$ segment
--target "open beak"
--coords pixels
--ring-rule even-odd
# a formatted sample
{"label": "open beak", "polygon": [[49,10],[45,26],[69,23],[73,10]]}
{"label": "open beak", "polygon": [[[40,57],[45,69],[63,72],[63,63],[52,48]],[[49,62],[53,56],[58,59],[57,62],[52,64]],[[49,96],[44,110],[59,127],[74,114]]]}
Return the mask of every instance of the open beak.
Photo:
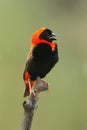
{"label": "open beak", "polygon": [[57,36],[53,33],[52,33],[49,38],[49,39],[53,40],[57,40],[56,37]]}

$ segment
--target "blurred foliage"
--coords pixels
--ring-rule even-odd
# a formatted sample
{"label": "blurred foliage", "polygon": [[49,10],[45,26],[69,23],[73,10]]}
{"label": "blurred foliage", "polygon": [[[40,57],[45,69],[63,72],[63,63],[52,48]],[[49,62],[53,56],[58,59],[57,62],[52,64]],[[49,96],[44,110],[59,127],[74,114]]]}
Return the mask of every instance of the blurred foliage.
{"label": "blurred foliage", "polygon": [[47,93],[40,94],[39,106],[35,113],[34,121],[33,123],[32,130],[42,130],[46,129],[51,130],[83,130],[87,129],[87,35],[86,37],[87,31],[87,0],[43,0],[45,1],[39,0],[36,1],[32,0],[0,0],[0,60],[0,104],[1,102],[0,109],[0,130],[16,130],[20,129],[22,120],[23,110],[22,106],[23,98],[24,84],[22,79],[22,75],[26,59],[26,56],[30,47],[32,33],[37,29],[43,26],[52,29],[57,36],[57,41],[59,48],[59,53],[60,61],[50,73],[46,76],[45,80],[49,82],[51,87],[49,92]]}

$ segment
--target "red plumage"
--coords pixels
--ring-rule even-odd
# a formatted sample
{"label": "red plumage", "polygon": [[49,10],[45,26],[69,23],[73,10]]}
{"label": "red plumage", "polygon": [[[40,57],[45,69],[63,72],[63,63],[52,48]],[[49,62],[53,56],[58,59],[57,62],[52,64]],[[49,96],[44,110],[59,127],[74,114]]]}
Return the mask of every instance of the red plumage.
{"label": "red plumage", "polygon": [[29,53],[28,54],[27,60],[24,71],[23,76],[24,81],[25,83],[26,89],[24,95],[24,96],[28,96],[31,91],[31,89],[35,82],[37,77],[40,76],[38,77],[43,78],[47,75],[46,74],[50,72],[50,71],[58,61],[59,60],[58,53],[58,48],[56,43],[52,41],[56,40],[54,33],[49,29],[43,28],[41,28],[35,32],[32,36],[32,40],[31,49]]}

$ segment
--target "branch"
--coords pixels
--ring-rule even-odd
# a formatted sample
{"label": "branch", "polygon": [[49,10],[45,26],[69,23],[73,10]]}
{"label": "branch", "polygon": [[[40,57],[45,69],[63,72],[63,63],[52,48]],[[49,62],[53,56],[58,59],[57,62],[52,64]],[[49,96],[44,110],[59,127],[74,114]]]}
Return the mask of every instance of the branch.
{"label": "branch", "polygon": [[38,96],[39,92],[45,91],[48,90],[49,85],[48,84],[48,83],[42,80],[38,77],[34,86],[34,92],[32,92],[30,96],[23,102],[24,112],[23,121],[22,126],[22,130],[30,130],[31,128],[33,118],[34,114],[34,110],[37,108],[38,104],[38,98],[39,100]]}

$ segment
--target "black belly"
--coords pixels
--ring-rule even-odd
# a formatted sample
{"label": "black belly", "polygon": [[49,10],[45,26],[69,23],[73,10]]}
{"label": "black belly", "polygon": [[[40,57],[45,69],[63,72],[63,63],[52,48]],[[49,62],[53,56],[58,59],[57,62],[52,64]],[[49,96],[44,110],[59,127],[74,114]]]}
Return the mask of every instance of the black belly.
{"label": "black belly", "polygon": [[38,76],[41,78],[45,77],[47,73],[49,73],[52,68],[53,68],[55,64],[58,60],[58,54],[57,47],[55,51],[56,52],[52,52],[51,47],[48,45],[43,43],[38,45],[32,50],[32,54],[33,56],[29,58],[29,59],[26,64],[25,70],[24,72],[28,71],[31,76],[31,80],[35,80],[37,77]]}

